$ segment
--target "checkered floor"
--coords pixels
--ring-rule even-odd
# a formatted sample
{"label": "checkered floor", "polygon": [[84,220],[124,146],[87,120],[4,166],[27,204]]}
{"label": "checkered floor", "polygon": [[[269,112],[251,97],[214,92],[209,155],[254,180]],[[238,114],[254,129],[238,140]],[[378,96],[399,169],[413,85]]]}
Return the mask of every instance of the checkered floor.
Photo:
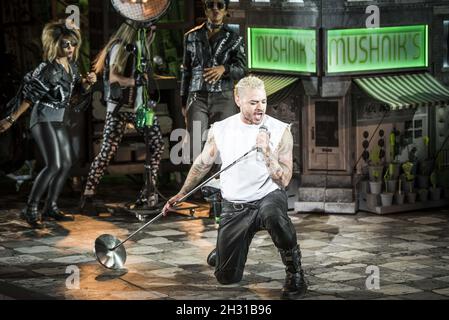
{"label": "checkered floor", "polygon": [[[176,215],[164,218],[137,235],[125,245],[128,254],[126,270],[114,271],[105,269],[97,263],[93,254],[93,242],[99,234],[110,233],[122,239],[143,224],[131,215],[107,212],[95,218],[75,214],[75,222],[48,223],[47,228],[39,231],[30,230],[19,217],[19,209],[24,205],[13,197],[2,196],[0,210],[0,299],[36,297],[68,299],[279,299],[285,272],[279,256],[267,232],[261,232],[256,235],[251,246],[242,283],[226,286],[220,285],[213,276],[213,269],[206,264],[206,257],[214,247],[216,239],[216,227],[212,218],[199,219]],[[353,215],[290,214],[296,228],[303,254],[303,263],[309,286],[305,299],[449,299],[449,210],[444,209],[382,216],[365,213]],[[79,283],[76,276],[79,270]]]}

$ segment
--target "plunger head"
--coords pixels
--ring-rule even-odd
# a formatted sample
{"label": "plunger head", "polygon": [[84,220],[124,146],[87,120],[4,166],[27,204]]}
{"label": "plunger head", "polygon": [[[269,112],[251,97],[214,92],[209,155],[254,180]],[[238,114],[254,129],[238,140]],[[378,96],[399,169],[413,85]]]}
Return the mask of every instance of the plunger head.
{"label": "plunger head", "polygon": [[103,234],[97,238],[95,242],[94,253],[99,263],[105,267],[109,269],[122,269],[126,261],[126,251],[123,245],[121,245],[113,250],[113,248],[119,244],[120,244],[120,240],[113,236],[108,234]]}

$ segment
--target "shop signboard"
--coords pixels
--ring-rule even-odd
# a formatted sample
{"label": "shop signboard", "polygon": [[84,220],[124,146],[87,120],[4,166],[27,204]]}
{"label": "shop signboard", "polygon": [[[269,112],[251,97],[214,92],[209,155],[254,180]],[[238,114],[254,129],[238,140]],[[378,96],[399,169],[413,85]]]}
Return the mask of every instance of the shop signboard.
{"label": "shop signboard", "polygon": [[289,29],[267,28],[248,28],[248,65],[250,69],[265,70],[282,71],[298,73],[316,73],[316,61],[317,31],[312,29]]}
{"label": "shop signboard", "polygon": [[428,68],[428,25],[416,25],[414,26],[401,26],[376,28],[348,29],[328,30],[326,44],[327,48],[326,67],[326,73],[345,73],[403,69]]}

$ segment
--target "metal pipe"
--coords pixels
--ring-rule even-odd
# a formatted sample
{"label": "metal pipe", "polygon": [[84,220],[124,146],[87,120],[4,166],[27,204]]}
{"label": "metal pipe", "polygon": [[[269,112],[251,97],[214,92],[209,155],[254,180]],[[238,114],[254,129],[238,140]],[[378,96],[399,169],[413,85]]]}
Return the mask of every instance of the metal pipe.
{"label": "metal pipe", "polygon": [[[185,200],[191,195],[218,175],[227,170],[231,167],[233,166],[244,158],[249,154],[252,152],[258,150],[256,149],[258,148],[254,147],[253,148],[240,157],[236,160],[224,168],[213,175],[205,181],[193,189],[172,205],[175,206]],[[152,223],[157,220],[163,216],[163,212],[162,210],[159,214],[144,225],[134,232],[124,240],[109,250],[110,251],[112,251],[121,246],[136,234],[148,226]]]}

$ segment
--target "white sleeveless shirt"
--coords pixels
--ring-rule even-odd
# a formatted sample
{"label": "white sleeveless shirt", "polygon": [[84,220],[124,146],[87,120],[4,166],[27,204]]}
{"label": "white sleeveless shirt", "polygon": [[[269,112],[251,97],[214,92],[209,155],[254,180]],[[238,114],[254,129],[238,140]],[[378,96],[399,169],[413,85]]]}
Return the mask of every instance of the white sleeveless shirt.
{"label": "white sleeveless shirt", "polygon": [[[286,129],[289,125],[265,114],[261,125],[249,125],[242,122],[240,113],[224,120],[214,123],[211,128],[219,153],[222,163],[222,169],[230,164],[250,150],[256,143],[256,138],[259,133],[259,129],[263,123],[270,133],[270,148],[272,152],[276,150]],[[280,188],[271,178],[263,158],[254,151],[249,154],[237,164],[220,174],[220,186],[222,197],[226,200],[237,203],[254,201],[262,198],[271,192]]]}

